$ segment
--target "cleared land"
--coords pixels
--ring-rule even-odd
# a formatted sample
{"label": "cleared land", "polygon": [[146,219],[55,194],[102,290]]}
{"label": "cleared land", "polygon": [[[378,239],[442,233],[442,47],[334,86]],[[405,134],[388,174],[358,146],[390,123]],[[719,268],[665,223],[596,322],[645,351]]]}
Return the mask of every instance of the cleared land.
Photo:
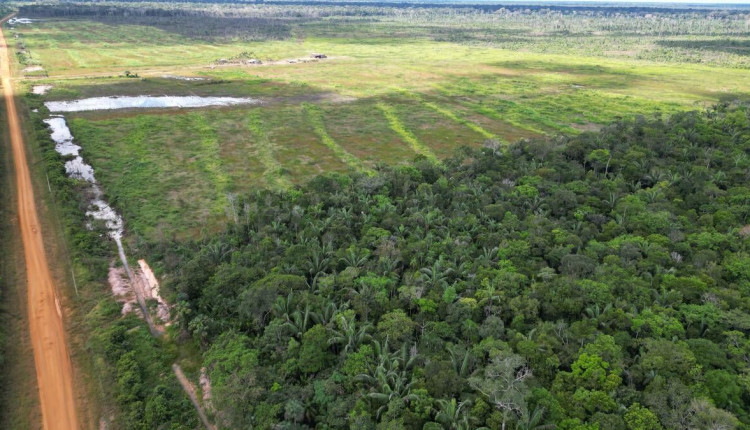
{"label": "cleared land", "polygon": [[[730,51],[717,35],[708,35],[678,22],[672,34],[641,36],[634,32],[615,37],[625,24],[612,17],[611,32],[561,37],[560,29],[545,28],[546,23],[481,16],[475,32],[462,27],[468,18],[425,17],[414,11],[412,19],[395,14],[371,19],[339,17],[335,11],[324,20],[289,21],[252,40],[244,40],[240,33],[213,39],[208,28],[205,35],[187,34],[172,27],[80,19],[50,19],[15,28],[29,64],[44,67],[44,78],[33,82],[55,85],[46,99],[58,100],[107,95],[157,94],[261,97],[263,106],[210,109],[69,114],[69,125],[109,195],[122,212],[130,230],[145,238],[192,234],[227,219],[231,196],[262,188],[285,189],[323,171],[370,170],[380,163],[407,163],[417,156],[445,158],[462,145],[477,146],[489,139],[505,142],[527,137],[592,130],[619,117],[657,111],[665,114],[704,106],[726,98],[742,97],[750,93],[750,75],[746,70],[744,46],[748,35],[726,23],[740,47]],[[217,64],[217,60],[244,57],[261,58],[263,65]],[[328,59],[306,62],[283,60],[309,57],[312,52],[326,53]],[[205,81],[186,81],[162,78],[164,74],[199,76]],[[252,13],[274,15],[273,6],[258,6]],[[542,26],[539,35],[528,30],[531,25]],[[561,17],[559,26],[569,25],[569,17]],[[139,79],[121,77],[127,71]],[[506,25],[497,32],[492,25]]]}

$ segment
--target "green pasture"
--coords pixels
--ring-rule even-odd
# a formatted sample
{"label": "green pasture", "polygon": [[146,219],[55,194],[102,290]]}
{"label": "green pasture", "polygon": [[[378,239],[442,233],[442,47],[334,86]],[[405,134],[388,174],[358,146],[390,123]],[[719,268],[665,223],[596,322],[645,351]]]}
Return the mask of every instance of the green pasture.
{"label": "green pasture", "polygon": [[[28,86],[43,82],[55,85],[46,99],[69,99],[95,96],[147,94],[253,96],[264,100],[260,106],[217,109],[83,113],[68,115],[71,129],[113,203],[122,211],[130,229],[146,237],[157,231],[189,235],[227,220],[230,197],[260,188],[287,189],[322,172],[354,169],[367,174],[380,163],[407,163],[419,156],[438,162],[463,145],[478,146],[490,139],[505,143],[523,138],[591,130],[621,117],[658,112],[667,113],[700,108],[724,99],[750,95],[750,72],[737,68],[599,55],[583,56],[549,48],[516,50],[494,46],[436,40],[433,36],[403,38],[373,26],[364,33],[342,33],[342,28],[309,25],[303,38],[260,41],[225,40],[208,42],[140,25],[111,25],[82,20],[50,20],[15,29],[33,58],[45,68],[48,78],[27,80]],[[261,66],[211,65],[217,59],[234,57],[249,51],[267,63]],[[289,63],[286,59],[303,58],[320,51],[330,57],[322,61]],[[208,80],[190,82],[163,78],[165,74],[204,77]],[[122,78],[125,71],[139,74],[139,78]],[[549,36],[544,43],[554,47],[555,39]]]}

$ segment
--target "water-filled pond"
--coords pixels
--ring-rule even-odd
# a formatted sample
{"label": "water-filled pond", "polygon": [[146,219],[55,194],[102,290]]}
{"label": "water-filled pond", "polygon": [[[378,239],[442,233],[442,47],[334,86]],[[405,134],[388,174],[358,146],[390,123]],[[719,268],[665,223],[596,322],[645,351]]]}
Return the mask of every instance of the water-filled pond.
{"label": "water-filled pond", "polygon": [[191,108],[217,106],[226,106],[252,104],[259,104],[260,100],[251,98],[229,97],[170,96],[117,96],[113,97],[98,97],[67,101],[49,101],[44,104],[52,112],[70,112],[142,108],[146,109],[161,108]]}

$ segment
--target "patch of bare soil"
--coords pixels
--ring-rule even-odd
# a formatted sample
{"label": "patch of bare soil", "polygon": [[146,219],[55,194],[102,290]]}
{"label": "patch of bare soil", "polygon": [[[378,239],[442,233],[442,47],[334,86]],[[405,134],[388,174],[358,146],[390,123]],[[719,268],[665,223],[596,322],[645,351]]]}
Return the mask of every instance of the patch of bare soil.
{"label": "patch of bare soil", "polygon": [[203,406],[210,412],[215,412],[212,402],[212,388],[210,380],[208,376],[207,369],[206,367],[202,367],[199,382],[201,389]]}
{"label": "patch of bare soil", "polygon": [[281,65],[301,64],[314,63],[324,61],[335,60],[349,58],[344,56],[328,56],[321,54],[313,54],[308,57],[291,58],[276,60],[269,60],[263,61],[254,59],[248,60],[235,60],[221,59],[213,63],[208,67],[212,69],[216,67],[235,67],[239,66],[250,67],[259,67]]}
{"label": "patch of bare soil", "polygon": [[160,289],[159,284],[153,272],[145,260],[142,259],[138,260],[139,268],[136,272],[136,277],[140,277],[144,296],[147,299],[151,299],[157,301],[157,317],[166,325],[171,325],[169,307],[167,303],[160,295]]}
{"label": "patch of bare soil", "polygon": [[196,409],[203,424],[209,430],[217,430],[216,426],[210,423],[201,405],[198,400],[195,387],[193,385],[185,375],[180,366],[176,363],[172,365],[173,372]]}
{"label": "patch of bare soil", "polygon": [[142,315],[133,290],[127,275],[126,271],[123,267],[118,268],[111,266],[108,275],[108,280],[113,295],[117,301],[123,304],[122,313],[124,315],[132,312],[136,314],[140,317]]}
{"label": "patch of bare soil", "polygon": [[[139,266],[133,272],[134,283],[131,283],[127,275],[126,269],[122,267],[110,267],[108,276],[108,280],[113,295],[117,301],[123,304],[122,313],[124,315],[132,312],[140,317],[143,317],[138,301],[138,295],[145,301],[152,300],[156,302],[156,316],[163,326],[171,325],[169,306],[167,302],[160,296],[159,289],[159,283],[145,260],[138,260]],[[164,328],[160,326],[159,329]]]}
{"label": "patch of bare soil", "polygon": [[39,72],[44,71],[44,68],[40,66],[31,66],[23,69],[22,70],[23,73]]}
{"label": "patch of bare soil", "polygon": [[36,95],[45,95],[49,90],[53,88],[53,86],[51,85],[34,85],[32,88],[32,93]]}

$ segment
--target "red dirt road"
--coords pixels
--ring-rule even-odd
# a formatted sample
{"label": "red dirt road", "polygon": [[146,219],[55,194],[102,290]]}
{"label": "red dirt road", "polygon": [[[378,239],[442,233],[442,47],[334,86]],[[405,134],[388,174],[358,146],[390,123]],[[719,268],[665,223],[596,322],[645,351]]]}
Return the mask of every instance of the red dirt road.
{"label": "red dirt road", "polygon": [[[34,196],[19,119],[14,99],[9,58],[9,48],[0,28],[0,74],[8,119],[8,124],[16,177],[19,218],[26,266],[28,298],[28,310],[30,326],[30,336],[33,346],[35,364],[44,430],[75,430],[79,428],[73,391],[73,375],[71,362],[65,338],[61,309],[46,258]],[[0,21],[4,22],[9,16]]]}

